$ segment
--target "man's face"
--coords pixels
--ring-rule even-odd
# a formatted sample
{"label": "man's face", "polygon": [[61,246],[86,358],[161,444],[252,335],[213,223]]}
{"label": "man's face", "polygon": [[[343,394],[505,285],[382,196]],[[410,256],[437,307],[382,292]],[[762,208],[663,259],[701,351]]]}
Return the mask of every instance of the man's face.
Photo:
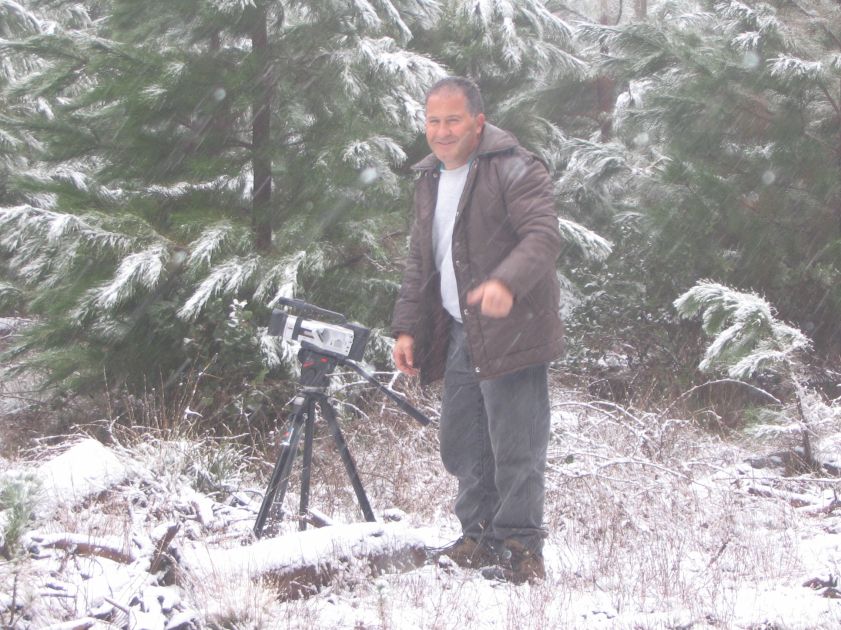
{"label": "man's face", "polygon": [[426,106],[426,135],[429,146],[434,154],[444,165],[445,169],[453,169],[464,165],[478,145],[485,120],[484,114],[473,115],[469,112],[467,99],[461,91],[445,89],[436,92],[429,96]]}

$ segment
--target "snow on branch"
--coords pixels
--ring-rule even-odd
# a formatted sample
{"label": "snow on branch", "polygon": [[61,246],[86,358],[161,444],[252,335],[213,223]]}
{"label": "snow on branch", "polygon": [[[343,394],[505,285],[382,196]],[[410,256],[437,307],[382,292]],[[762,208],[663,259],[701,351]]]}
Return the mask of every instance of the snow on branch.
{"label": "snow on branch", "polygon": [[770,305],[761,297],[753,293],[744,293],[710,281],[701,281],[675,301],[674,306],[682,317],[701,315],[703,330],[713,338],[699,367],[702,371],[710,371],[721,365],[732,378],[745,378],[756,375],[760,370],[792,364],[795,353],[810,349],[811,343],[801,331],[776,319]]}
{"label": "snow on branch", "polygon": [[0,0],[0,24],[3,24],[5,32],[18,30],[22,31],[39,32],[43,30],[43,23],[36,15],[14,0]]}
{"label": "snow on branch", "polygon": [[768,3],[758,3],[753,7],[741,2],[732,0],[728,2],[720,2],[715,7],[716,12],[722,17],[733,22],[733,28],[749,29],[755,30],[764,35],[781,32],[783,30],[780,22],[777,18],[775,10]]}
{"label": "snow on branch", "polygon": [[[439,64],[423,56],[409,52],[398,47],[394,39],[387,37],[376,38],[362,37],[353,41],[352,46],[334,52],[331,57],[333,62],[343,66],[342,73],[346,92],[353,97],[367,92],[368,88],[361,76],[366,76],[369,71],[374,71],[399,84],[402,88],[420,97],[431,84],[446,75],[444,68]],[[364,72],[360,77],[353,71],[356,65],[361,66]]]}
{"label": "snow on branch", "polygon": [[83,244],[95,250],[106,250],[119,254],[129,251],[135,246],[135,240],[123,234],[102,228],[99,224],[103,221],[96,215],[79,216],[28,206],[0,208],[0,249],[14,254],[15,267],[22,268],[45,253],[52,253],[53,249],[61,244],[68,244],[68,252],[78,250],[78,245]]}
{"label": "snow on branch", "polygon": [[254,0],[212,0],[210,3],[213,8],[225,15],[235,16],[240,14],[248,8],[256,6]]}
{"label": "snow on branch", "polygon": [[284,258],[262,273],[261,280],[256,289],[254,295],[255,300],[264,302],[270,307],[277,303],[278,299],[282,297],[290,298],[294,296],[294,292],[297,287],[297,279],[299,267],[303,263],[307,256],[305,251],[301,250]]}
{"label": "snow on branch", "polygon": [[568,241],[578,246],[581,251],[588,259],[596,261],[602,261],[608,258],[613,249],[613,243],[587,228],[576,222],[561,218],[559,218],[559,228],[562,236]]}
{"label": "snow on branch", "polygon": [[524,0],[516,2],[509,0],[475,0],[459,4],[458,16],[480,32],[482,45],[490,51],[497,50],[510,68],[530,68],[529,73],[538,67],[545,72],[552,72],[556,75],[582,75],[586,69],[585,63],[565,50],[572,42],[572,30],[559,18],[546,9],[544,3],[533,0]]}
{"label": "snow on branch", "polygon": [[768,60],[771,75],[786,81],[811,80],[818,80],[823,78],[824,72],[823,64],[818,61],[811,61],[802,59],[789,55],[782,55]]}
{"label": "snow on branch", "polygon": [[246,244],[248,240],[241,229],[226,221],[221,221],[203,230],[199,237],[189,244],[188,248],[190,252],[187,262],[188,268],[197,269],[210,265],[214,257],[227,250],[238,249],[238,246]]}
{"label": "snow on branch", "polygon": [[22,145],[22,141],[16,137],[1,129],[0,130],[0,150],[11,152],[17,149]]}
{"label": "snow on branch", "polygon": [[565,189],[572,183],[583,181],[587,186],[594,186],[621,171],[628,169],[624,147],[618,143],[596,143],[583,140],[574,140],[570,143],[573,149],[565,171],[558,183],[559,189]]}
{"label": "snow on branch", "polygon": [[217,296],[234,294],[255,278],[259,267],[259,259],[255,256],[247,258],[235,257],[214,268],[178,312],[178,317],[185,320],[194,320],[202,311],[211,299]]}
{"label": "snow on branch", "polygon": [[573,32],[569,25],[546,7],[544,2],[527,1],[517,3],[518,12],[531,26],[540,37],[547,36],[558,41],[561,46],[570,46],[573,39]]}
{"label": "snow on branch", "polygon": [[259,336],[259,345],[261,355],[266,366],[273,369],[285,365],[291,364],[296,354],[291,349],[290,344],[284,342],[283,338],[273,335],[268,335],[268,328],[261,328]]}
{"label": "snow on branch", "polygon": [[514,3],[509,0],[471,0],[473,1],[461,3],[460,8],[464,15],[477,23],[486,29],[492,27],[494,23],[498,20],[510,19],[515,13]]}
{"label": "snow on branch", "polygon": [[122,260],[112,281],[95,290],[92,296],[94,305],[105,310],[112,310],[127,301],[141,288],[149,292],[156,287],[162,278],[170,255],[167,248],[162,245],[156,245],[146,250],[128,255]]}
{"label": "snow on branch", "polygon": [[[412,39],[413,35],[412,31],[408,24],[404,21],[399,10],[394,5],[390,0],[378,0],[377,4],[381,7],[381,10],[387,18],[390,23],[400,32],[400,40],[405,43]],[[429,5],[432,3],[424,3],[423,4]]]}
{"label": "snow on branch", "polygon": [[762,43],[762,34],[757,31],[750,31],[741,33],[733,38],[731,42],[734,48],[741,51],[757,51]]}
{"label": "snow on branch", "polygon": [[355,10],[357,17],[365,28],[373,30],[379,29],[382,25],[382,21],[371,3],[366,0],[351,0],[350,3]]}
{"label": "snow on branch", "polygon": [[374,162],[386,161],[398,165],[403,163],[406,159],[406,154],[396,141],[386,136],[375,136],[362,140],[355,140],[346,146],[342,155],[343,159],[351,164],[356,168],[362,168]]}

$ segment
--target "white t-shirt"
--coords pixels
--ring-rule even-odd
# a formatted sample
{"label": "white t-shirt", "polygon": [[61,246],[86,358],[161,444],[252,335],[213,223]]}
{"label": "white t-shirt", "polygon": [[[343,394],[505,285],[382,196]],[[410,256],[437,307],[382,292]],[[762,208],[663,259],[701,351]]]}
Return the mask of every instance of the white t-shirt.
{"label": "white t-shirt", "polygon": [[456,214],[470,167],[470,162],[460,167],[451,170],[441,169],[433,227],[433,249],[436,266],[441,276],[441,292],[443,305],[453,318],[462,322],[457,286],[452,257],[452,236]]}

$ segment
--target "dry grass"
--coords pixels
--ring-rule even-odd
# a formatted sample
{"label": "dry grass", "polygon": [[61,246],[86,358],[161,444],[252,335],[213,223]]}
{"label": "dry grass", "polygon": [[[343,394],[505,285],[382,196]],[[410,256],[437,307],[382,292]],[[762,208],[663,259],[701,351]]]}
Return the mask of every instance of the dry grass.
{"label": "dry grass", "polygon": [[[796,589],[821,566],[841,567],[841,555],[829,550],[822,566],[804,554],[804,540],[824,529],[841,532],[841,521],[830,512],[805,513],[785,497],[802,496],[819,506],[833,486],[829,479],[787,478],[774,471],[755,472],[743,463],[748,453],[744,444],[714,436],[672,413],[654,413],[589,399],[558,386],[553,393],[553,432],[550,446],[545,517],[548,533],[546,552],[548,576],[544,584],[516,587],[486,582],[474,572],[430,565],[409,573],[372,578],[364,571],[345,575],[314,597],[279,604],[270,586],[242,578],[239,583],[183,580],[184,601],[199,612],[204,627],[254,628],[455,629],[653,628],[834,627],[829,602],[803,588],[803,599],[822,611],[802,622],[797,619],[807,607],[788,618],[769,609],[761,593],[785,587]],[[139,472],[126,484],[58,518],[50,528],[102,535],[146,535],[161,522],[181,520],[181,537],[229,546],[249,542],[252,518],[272,462],[239,442],[156,430],[146,427],[114,433],[123,446],[122,457],[134,461]],[[377,517],[389,510],[403,511],[408,526],[428,527],[445,538],[458,534],[451,507],[456,485],[439,464],[436,426],[423,428],[373,395],[366,401],[350,398],[340,423]],[[318,419],[310,505],[339,522],[362,521],[357,501],[325,423]],[[297,512],[301,458],[295,464],[285,503],[287,515]],[[0,569],[1,587],[11,587],[14,574],[35,579],[31,566]],[[214,504],[215,522],[203,524],[196,503],[196,492]],[[272,523],[272,536],[298,529],[293,517]],[[251,504],[232,507],[231,497],[252,497]],[[434,407],[434,401],[412,396],[416,405]],[[821,430],[840,432],[834,419]],[[21,589],[20,601],[26,601],[34,589]],[[759,485],[769,490],[765,497],[754,492]]]}

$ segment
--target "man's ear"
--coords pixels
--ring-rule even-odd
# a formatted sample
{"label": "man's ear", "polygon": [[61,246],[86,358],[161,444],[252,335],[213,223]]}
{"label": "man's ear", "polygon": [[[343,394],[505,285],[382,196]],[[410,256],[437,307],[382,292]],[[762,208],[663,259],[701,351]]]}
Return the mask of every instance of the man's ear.
{"label": "man's ear", "polygon": [[485,117],[484,113],[479,113],[477,116],[477,120],[480,134],[482,132],[484,127],[485,121]]}

